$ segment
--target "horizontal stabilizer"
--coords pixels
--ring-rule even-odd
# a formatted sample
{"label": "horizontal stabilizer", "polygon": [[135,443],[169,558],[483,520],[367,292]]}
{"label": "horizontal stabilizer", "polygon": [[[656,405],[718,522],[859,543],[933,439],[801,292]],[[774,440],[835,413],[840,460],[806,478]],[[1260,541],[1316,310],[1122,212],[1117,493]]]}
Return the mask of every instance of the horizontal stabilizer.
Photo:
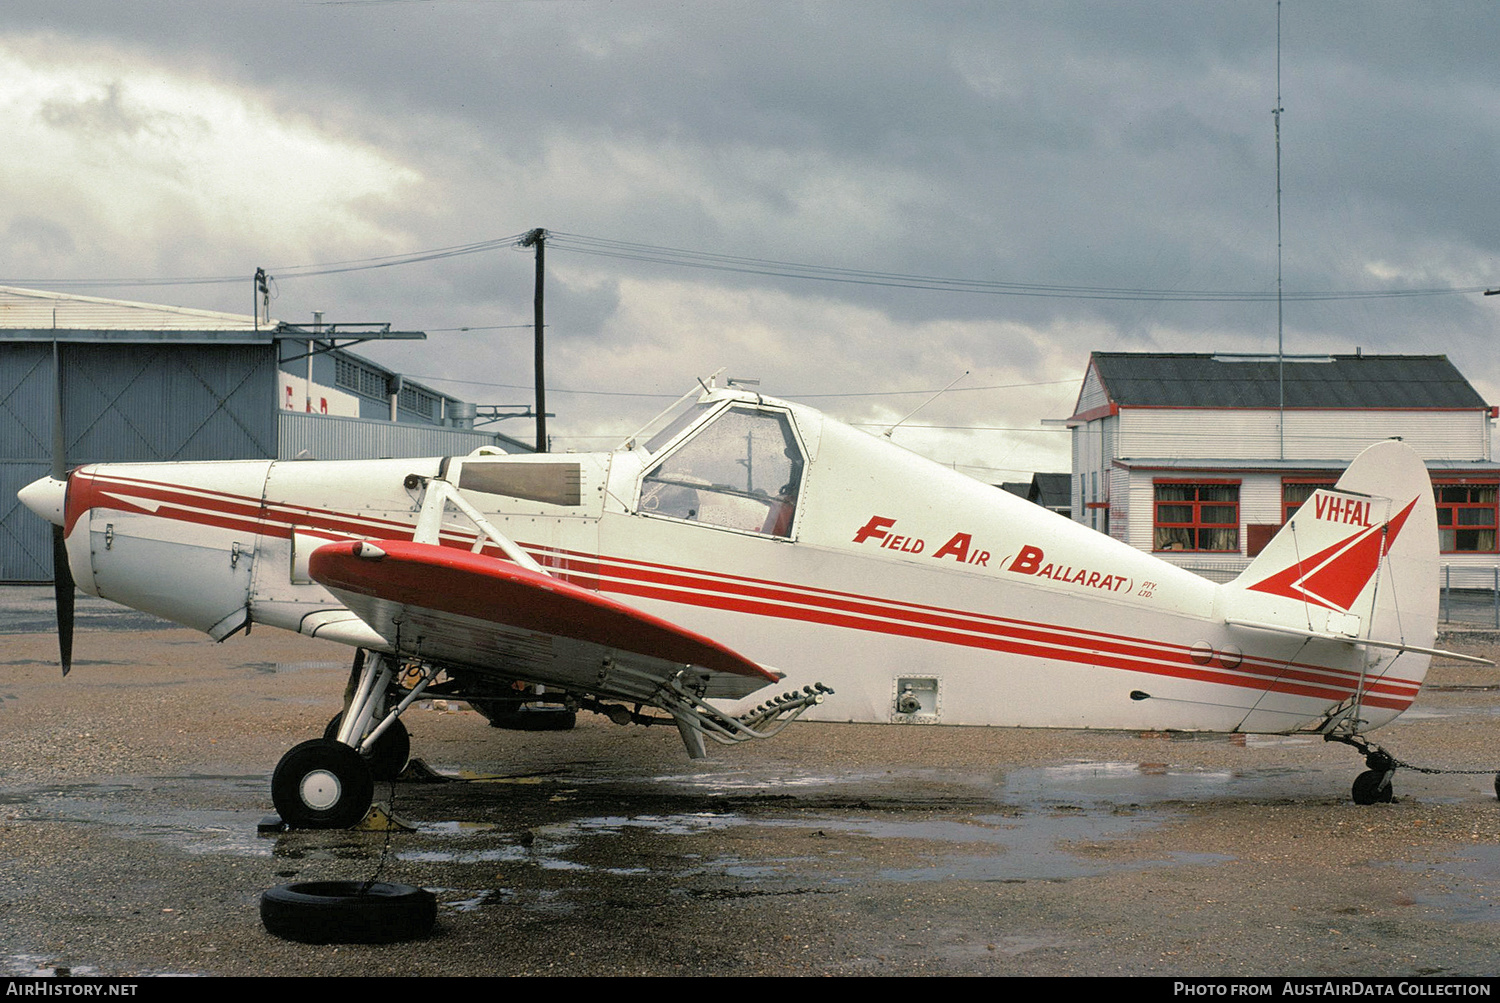
{"label": "horizontal stabilizer", "polygon": [[1225,621],[1229,625],[1299,637],[1340,642],[1355,645],[1444,657],[1456,660],[1492,666],[1497,664],[1492,660],[1446,650],[1345,635],[1332,632],[1320,632],[1289,627],[1281,625],[1234,619],[1229,619]]}

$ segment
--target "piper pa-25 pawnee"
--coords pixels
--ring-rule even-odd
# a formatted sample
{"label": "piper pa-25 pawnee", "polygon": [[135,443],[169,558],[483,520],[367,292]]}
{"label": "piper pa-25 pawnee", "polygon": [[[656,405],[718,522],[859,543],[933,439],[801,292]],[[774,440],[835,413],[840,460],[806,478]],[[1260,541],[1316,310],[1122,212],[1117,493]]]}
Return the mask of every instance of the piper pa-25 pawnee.
{"label": "piper pa-25 pawnee", "polygon": [[[1436,650],[1438,540],[1432,486],[1421,459],[1397,440],[1366,448],[1331,489],[1318,490],[1234,582],[1217,584],[808,408],[708,382],[614,452],[338,461],[243,461],[89,465],[23,488],[23,503],[51,521],[79,589],[224,638],[255,622],[357,647],[343,713],[325,735],[290,749],[273,773],[273,802],[291,826],[349,826],[369,809],[374,779],[391,779],[406,763],[410,743],[398,716],[422,694],[465,698],[494,717],[524,718],[524,697],[608,714],[615,722],[676,722],[691,757],[703,756],[705,736],[726,743],[771,735],[790,720],[1322,735],[1357,747],[1370,767],[1355,783],[1356,801],[1389,800],[1394,760],[1362,738],[1412,705]],[[71,608],[59,601],[64,666],[70,658]]]}

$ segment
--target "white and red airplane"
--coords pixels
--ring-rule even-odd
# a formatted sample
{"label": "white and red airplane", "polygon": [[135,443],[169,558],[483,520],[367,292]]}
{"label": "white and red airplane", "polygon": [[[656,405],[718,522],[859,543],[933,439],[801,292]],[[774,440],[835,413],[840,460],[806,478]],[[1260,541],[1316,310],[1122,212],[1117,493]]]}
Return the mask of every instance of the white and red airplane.
{"label": "white and red airplane", "polygon": [[[1395,761],[1362,738],[1412,705],[1436,650],[1438,539],[1431,482],[1420,458],[1397,440],[1369,446],[1331,489],[1317,491],[1236,581],[1217,584],[810,409],[709,381],[614,452],[341,461],[248,461],[89,465],[27,486],[21,500],[53,523],[79,589],[224,638],[255,622],[346,643],[359,649],[343,712],[326,735],[290,749],[273,774],[273,799],[284,820],[296,826],[348,826],[368,810],[375,778],[392,778],[405,764],[410,746],[398,716],[420,695],[450,694],[513,720],[525,697],[606,713],[617,722],[674,721],[695,758],[706,736],[726,743],[771,735],[793,717],[832,721],[1321,735],[1351,744],[1368,758],[1353,794],[1362,803],[1389,799]],[[72,613],[59,604],[66,667]]]}

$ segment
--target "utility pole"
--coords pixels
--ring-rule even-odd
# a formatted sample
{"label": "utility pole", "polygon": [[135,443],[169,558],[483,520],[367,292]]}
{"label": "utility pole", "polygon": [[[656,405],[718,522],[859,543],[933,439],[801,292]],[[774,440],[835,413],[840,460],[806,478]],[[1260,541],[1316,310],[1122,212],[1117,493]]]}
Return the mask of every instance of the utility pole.
{"label": "utility pole", "polygon": [[527,233],[519,242],[522,247],[535,246],[534,341],[534,368],[536,431],[536,453],[547,453],[544,363],[544,274],[546,229],[536,228]]}

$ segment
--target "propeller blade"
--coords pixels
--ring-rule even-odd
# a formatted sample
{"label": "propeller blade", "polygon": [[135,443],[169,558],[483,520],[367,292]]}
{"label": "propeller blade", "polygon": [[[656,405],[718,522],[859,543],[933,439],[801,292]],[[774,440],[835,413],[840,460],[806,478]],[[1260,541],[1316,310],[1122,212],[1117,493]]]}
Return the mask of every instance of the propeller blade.
{"label": "propeller blade", "polygon": [[[70,671],[72,658],[75,596],[75,584],[69,565],[64,527],[55,524],[52,531],[55,604],[58,632],[61,669],[65,677]],[[51,475],[56,480],[65,481],[67,477],[66,449],[67,441],[64,428],[63,379],[59,343],[53,341],[53,405]]]}
{"label": "propeller blade", "polygon": [[55,525],[52,529],[55,602],[62,673],[65,677],[71,669],[74,625],[75,583],[70,571],[64,529]]}

